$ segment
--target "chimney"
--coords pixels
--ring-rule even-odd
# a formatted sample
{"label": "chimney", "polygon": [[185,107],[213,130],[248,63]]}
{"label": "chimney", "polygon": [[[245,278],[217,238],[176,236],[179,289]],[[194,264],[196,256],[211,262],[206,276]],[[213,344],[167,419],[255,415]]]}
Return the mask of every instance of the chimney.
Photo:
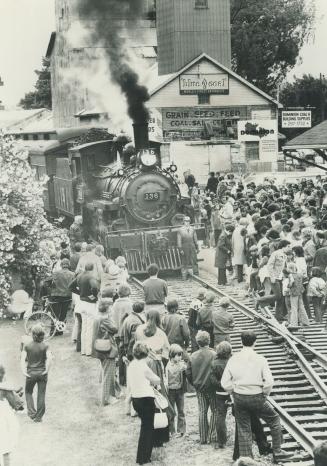
{"label": "chimney", "polygon": [[145,149],[149,147],[148,126],[148,122],[145,122],[141,123],[133,123],[134,139],[136,152],[137,152],[141,149]]}

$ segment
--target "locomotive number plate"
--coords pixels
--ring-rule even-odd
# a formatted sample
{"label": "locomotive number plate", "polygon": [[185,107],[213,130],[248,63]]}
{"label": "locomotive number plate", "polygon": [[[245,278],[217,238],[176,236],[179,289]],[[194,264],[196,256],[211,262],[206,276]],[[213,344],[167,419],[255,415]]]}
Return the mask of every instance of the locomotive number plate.
{"label": "locomotive number plate", "polygon": [[144,196],[144,200],[151,201],[156,201],[160,199],[160,195],[159,192],[152,192],[150,193],[145,193]]}

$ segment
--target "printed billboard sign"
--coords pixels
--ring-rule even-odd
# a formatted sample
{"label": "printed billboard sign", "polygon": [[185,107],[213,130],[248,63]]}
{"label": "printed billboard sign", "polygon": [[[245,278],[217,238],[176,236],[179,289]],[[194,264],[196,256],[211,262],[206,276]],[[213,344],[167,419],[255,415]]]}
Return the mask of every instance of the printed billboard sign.
{"label": "printed billboard sign", "polygon": [[311,111],[282,111],[282,128],[311,128],[312,125],[311,120]]}

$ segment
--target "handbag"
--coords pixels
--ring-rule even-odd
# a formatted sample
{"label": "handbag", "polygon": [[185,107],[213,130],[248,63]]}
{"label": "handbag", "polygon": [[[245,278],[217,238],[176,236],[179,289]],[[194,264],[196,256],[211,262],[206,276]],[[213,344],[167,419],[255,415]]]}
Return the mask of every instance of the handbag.
{"label": "handbag", "polygon": [[166,413],[161,411],[154,414],[154,429],[162,429],[167,427],[168,425],[168,418]]}
{"label": "handbag", "polygon": [[153,388],[155,399],[155,405],[156,405],[158,409],[163,410],[168,408],[168,401],[157,389]]}
{"label": "handbag", "polygon": [[94,343],[94,350],[100,353],[106,353],[107,357],[112,359],[117,357],[118,355],[118,348],[116,344],[113,340],[109,335],[109,331],[108,333],[107,331],[103,338],[97,338]]}

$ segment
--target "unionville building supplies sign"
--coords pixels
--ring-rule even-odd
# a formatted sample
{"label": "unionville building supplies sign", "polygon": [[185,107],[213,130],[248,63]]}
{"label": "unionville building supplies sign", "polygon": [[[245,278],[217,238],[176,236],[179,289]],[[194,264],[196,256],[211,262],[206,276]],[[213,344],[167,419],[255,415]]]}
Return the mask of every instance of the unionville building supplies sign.
{"label": "unionville building supplies sign", "polygon": [[208,74],[204,74],[201,73],[197,74],[182,74],[180,77],[180,94],[229,94],[229,78],[228,74],[218,73]]}
{"label": "unionville building supplies sign", "polygon": [[282,114],[282,128],[311,128],[311,111],[283,111]]}

